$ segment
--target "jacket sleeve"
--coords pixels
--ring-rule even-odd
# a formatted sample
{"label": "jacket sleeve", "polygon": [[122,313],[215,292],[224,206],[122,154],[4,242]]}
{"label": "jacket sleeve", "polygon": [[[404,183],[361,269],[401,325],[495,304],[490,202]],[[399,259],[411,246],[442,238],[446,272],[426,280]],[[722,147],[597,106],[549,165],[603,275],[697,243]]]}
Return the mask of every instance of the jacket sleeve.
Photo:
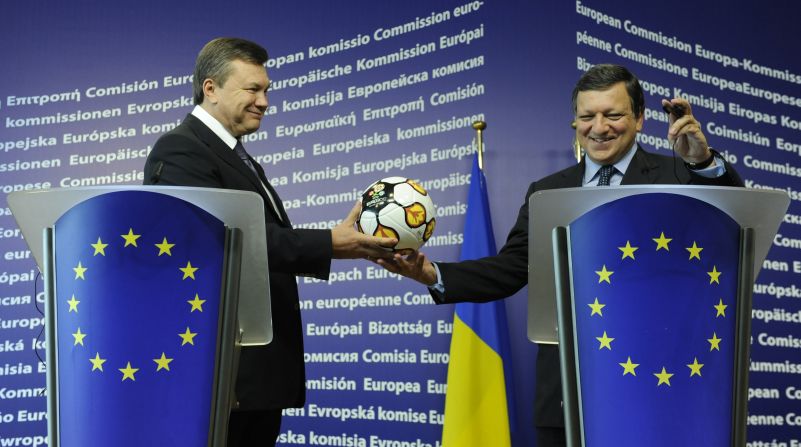
{"label": "jacket sleeve", "polygon": [[[740,187],[744,186],[744,182],[731,164],[724,160],[725,171],[721,176],[712,178],[701,176],[688,168],[684,168],[690,173],[690,184],[697,185],[720,186],[725,186]],[[724,159],[721,155],[715,151],[713,151],[718,159]]]}
{"label": "jacket sleeve", "polygon": [[528,199],[536,189],[536,183],[532,183],[526,193],[524,202],[519,211],[517,219],[508,236],[506,242],[497,255],[483,258],[455,263],[437,263],[445,289],[445,293],[433,292],[432,296],[437,303],[476,302],[485,302],[505,298],[519,291],[528,281],[528,237],[529,213]]}

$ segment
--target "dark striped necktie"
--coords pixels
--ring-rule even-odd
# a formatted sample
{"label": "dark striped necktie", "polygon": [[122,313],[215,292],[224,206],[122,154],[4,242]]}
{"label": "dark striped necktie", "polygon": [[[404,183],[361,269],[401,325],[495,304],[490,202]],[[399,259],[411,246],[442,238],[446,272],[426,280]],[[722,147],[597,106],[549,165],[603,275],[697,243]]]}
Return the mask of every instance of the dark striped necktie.
{"label": "dark striped necktie", "polygon": [[241,142],[238,140],[234,148],[234,150],[239,157],[245,164],[251,170],[262,185],[263,188],[266,193],[268,198],[280,221],[284,221],[283,220],[275,199],[270,191],[263,182],[263,181]]}
{"label": "dark striped necktie", "polygon": [[234,149],[236,153],[239,157],[249,168],[256,176],[258,179],[259,177],[258,173],[253,164],[248,154],[245,150],[241,142],[242,141],[237,141],[236,145],[235,145]]}

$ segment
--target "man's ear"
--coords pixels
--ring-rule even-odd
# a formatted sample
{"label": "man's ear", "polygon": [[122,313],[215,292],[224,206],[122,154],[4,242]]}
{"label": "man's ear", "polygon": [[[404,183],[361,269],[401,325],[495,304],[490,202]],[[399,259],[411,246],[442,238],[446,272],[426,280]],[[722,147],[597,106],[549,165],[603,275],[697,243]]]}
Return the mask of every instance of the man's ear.
{"label": "man's ear", "polygon": [[206,78],[203,82],[202,86],[205,99],[209,100],[210,103],[215,104],[217,103],[216,90],[216,83],[210,78]]}

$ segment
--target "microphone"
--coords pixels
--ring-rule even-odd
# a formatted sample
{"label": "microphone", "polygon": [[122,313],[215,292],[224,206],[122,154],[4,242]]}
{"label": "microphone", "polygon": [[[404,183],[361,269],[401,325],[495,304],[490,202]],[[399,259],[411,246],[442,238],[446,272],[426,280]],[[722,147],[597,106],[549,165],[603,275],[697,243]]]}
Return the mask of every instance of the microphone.
{"label": "microphone", "polygon": [[686,110],[685,107],[679,104],[674,105],[662,105],[663,109],[668,115],[672,114],[677,120],[686,114]]}
{"label": "microphone", "polygon": [[157,184],[161,177],[164,165],[164,161],[160,161],[150,179],[151,183],[153,185]]}

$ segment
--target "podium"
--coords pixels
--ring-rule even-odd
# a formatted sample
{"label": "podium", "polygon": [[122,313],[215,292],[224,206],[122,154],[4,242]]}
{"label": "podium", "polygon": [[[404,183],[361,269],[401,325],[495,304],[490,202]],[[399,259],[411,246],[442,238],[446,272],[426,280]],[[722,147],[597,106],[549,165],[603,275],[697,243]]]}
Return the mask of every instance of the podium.
{"label": "podium", "polygon": [[44,277],[46,298],[48,433],[50,446],[161,446],[188,445],[225,446],[228,418],[232,403],[239,349],[243,345],[265,345],[272,339],[263,202],[256,193],[204,188],[139,186],[78,188],[12,193],[7,202]]}
{"label": "podium", "polygon": [[666,185],[593,188],[574,188],[537,192],[530,197],[529,250],[529,340],[542,344],[559,344],[565,429],[569,446],[673,446],[678,445],[745,446],[752,285],[790,202],[785,192],[748,190],[741,188]]}

